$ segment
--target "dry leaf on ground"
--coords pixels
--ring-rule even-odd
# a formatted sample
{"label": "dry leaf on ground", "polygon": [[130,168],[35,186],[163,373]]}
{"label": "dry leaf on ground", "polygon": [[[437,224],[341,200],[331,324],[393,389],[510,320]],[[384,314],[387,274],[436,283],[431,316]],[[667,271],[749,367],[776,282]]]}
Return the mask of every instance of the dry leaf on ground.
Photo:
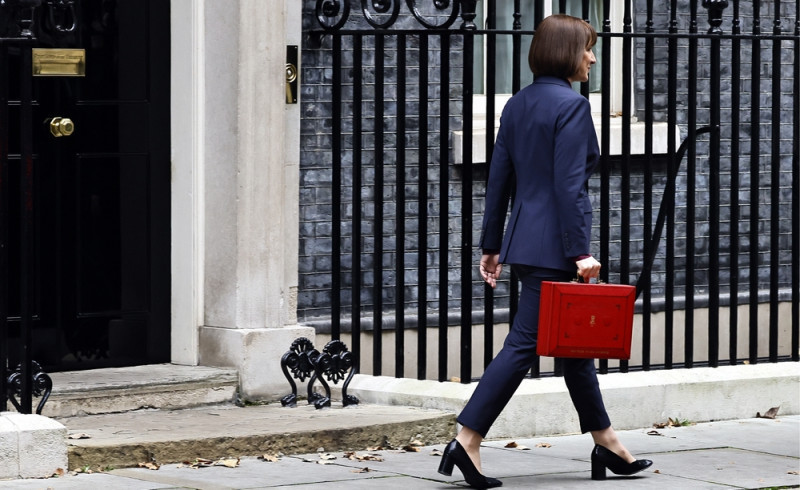
{"label": "dry leaf on ground", "polygon": [[88,434],[84,433],[72,433],[74,434],[69,434],[68,439],[74,440],[81,439],[89,439],[92,437]]}
{"label": "dry leaf on ground", "polygon": [[237,459],[221,459],[215,462],[214,465],[217,466],[222,466],[232,468],[238,467],[240,463],[240,458],[235,458]]}
{"label": "dry leaf on ground", "polygon": [[528,450],[531,449],[523,445],[521,445],[514,441],[507,443],[505,447],[506,448],[514,448],[520,450]]}
{"label": "dry leaf on ground", "polygon": [[670,427],[680,427],[690,425],[695,425],[687,420],[688,421],[681,421],[677,418],[672,420],[671,416],[666,423],[653,423],[653,427],[657,429],[662,429]]}
{"label": "dry leaf on ground", "polygon": [[549,448],[553,446],[549,443],[543,442],[539,443],[537,443],[535,447],[540,448]]}
{"label": "dry leaf on ground", "polygon": [[259,455],[258,459],[268,462],[276,462],[280,461],[280,457],[276,454],[264,454],[260,456]]}
{"label": "dry leaf on ground", "polygon": [[366,467],[364,467],[364,468],[352,470],[353,473],[367,473],[372,471],[370,468]]}
{"label": "dry leaf on ground", "polygon": [[766,413],[762,415],[761,415],[758,411],[756,417],[758,418],[775,419],[778,413],[780,407],[771,407]]}
{"label": "dry leaf on ground", "polygon": [[380,462],[385,461],[380,454],[370,454],[360,455],[356,452],[345,452],[344,457],[350,460],[357,461],[376,461]]}
{"label": "dry leaf on ground", "polygon": [[152,470],[157,470],[161,467],[158,463],[152,462],[146,462],[144,463],[140,463],[139,462],[138,467],[142,468],[146,468]]}
{"label": "dry leaf on ground", "polygon": [[333,460],[337,459],[337,456],[331,453],[323,453],[318,455],[321,460]]}
{"label": "dry leaf on ground", "polygon": [[214,461],[203,458],[197,458],[193,461],[184,461],[178,466],[179,468],[186,467],[193,469],[203,468],[212,466],[214,463]]}
{"label": "dry leaf on ground", "polygon": [[663,436],[663,434],[656,430],[651,430],[647,432],[647,435],[656,436]]}
{"label": "dry leaf on ground", "polygon": [[437,449],[433,449],[430,454],[432,456],[442,456],[443,454],[443,452],[441,450]]}
{"label": "dry leaf on ground", "polygon": [[422,449],[421,448],[417,446],[407,445],[403,447],[402,446],[402,450],[408,452],[418,452]]}

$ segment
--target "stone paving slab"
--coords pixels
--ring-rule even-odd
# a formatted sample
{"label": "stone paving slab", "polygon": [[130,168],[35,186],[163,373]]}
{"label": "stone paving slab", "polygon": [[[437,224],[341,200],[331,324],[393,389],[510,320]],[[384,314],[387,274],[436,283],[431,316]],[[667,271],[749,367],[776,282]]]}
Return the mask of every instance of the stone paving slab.
{"label": "stone paving slab", "polygon": [[[608,481],[595,482],[590,480],[589,453],[593,443],[588,435],[570,435],[515,440],[530,450],[504,448],[509,440],[487,442],[482,449],[483,464],[487,474],[502,478],[504,488],[574,489],[591,487],[597,489],[719,489],[800,488],[800,458],[791,455],[800,443],[800,416],[787,416],[773,420],[755,419],[719,422],[659,430],[664,435],[647,435],[648,429],[620,431],[620,437],[638,456],[654,459],[654,466],[634,477],[618,477],[609,473]],[[252,457],[243,458],[237,468],[213,467],[194,469],[168,464],[155,471],[141,468],[118,469],[104,474],[68,476],[46,480],[0,481],[0,489],[46,489],[61,490],[105,488],[116,490],[160,490],[190,488],[209,490],[372,488],[405,490],[464,488],[464,483],[458,470],[451,478],[436,473],[443,444],[423,446],[418,452],[403,452],[395,450],[369,451],[381,456],[384,461],[352,461],[341,452],[332,453],[337,457],[328,464],[317,464],[321,457],[316,453],[284,456],[277,462],[271,463]],[[551,447],[534,447],[539,443],[548,443]],[[362,449],[357,455],[369,454]]]}

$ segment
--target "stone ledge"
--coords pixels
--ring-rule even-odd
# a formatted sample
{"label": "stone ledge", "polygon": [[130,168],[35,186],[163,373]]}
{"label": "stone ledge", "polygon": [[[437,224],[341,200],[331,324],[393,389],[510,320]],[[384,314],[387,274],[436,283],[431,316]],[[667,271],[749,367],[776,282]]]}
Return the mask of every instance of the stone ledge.
{"label": "stone ledge", "polygon": [[53,475],[59,469],[67,470],[67,428],[58,422],[40,415],[9,412],[1,412],[0,417],[0,479],[13,478],[45,478]]}
{"label": "stone ledge", "polygon": [[401,447],[416,439],[428,445],[448,442],[455,432],[455,418],[451,413],[408,407],[395,407],[361,404],[344,408],[335,399],[333,407],[319,410],[305,403],[289,408],[276,404],[241,407],[221,406],[171,411],[153,410],[70,418],[62,421],[72,433],[85,433],[89,438],[71,440],[69,446],[69,469],[86,466],[93,468],[133,467],[140,463],[154,460],[160,463],[175,463],[199,458],[214,459],[226,457],[257,456],[266,453],[302,454],[316,452],[321,446],[327,451],[362,450],[374,446]]}
{"label": "stone ledge", "polygon": [[[657,422],[665,422],[670,417],[702,422],[755,417],[757,412],[764,413],[772,407],[780,406],[780,415],[800,415],[800,362],[783,362],[781,363],[609,374],[598,376],[605,404],[616,429],[631,429],[648,427]],[[488,434],[488,438],[529,437],[573,433],[581,430],[562,378],[525,379]],[[466,384],[356,375],[347,391],[367,403],[413,406],[448,411],[458,414],[467,401],[478,383]]]}

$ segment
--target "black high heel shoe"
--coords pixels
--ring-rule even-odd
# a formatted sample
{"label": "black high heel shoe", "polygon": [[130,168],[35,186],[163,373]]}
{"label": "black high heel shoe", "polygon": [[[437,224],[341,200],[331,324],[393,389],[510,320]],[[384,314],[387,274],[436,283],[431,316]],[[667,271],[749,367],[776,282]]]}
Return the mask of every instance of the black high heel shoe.
{"label": "black high heel shoe", "polygon": [[494,478],[486,477],[479,472],[464,449],[456,439],[453,439],[445,448],[438,470],[439,473],[448,476],[452,475],[453,465],[457,466],[462,473],[466,481],[472,488],[481,489],[492,488],[502,486],[502,482]]}
{"label": "black high heel shoe", "polygon": [[629,463],[615,453],[600,445],[595,445],[591,455],[591,480],[606,480],[606,467],[615,474],[628,476],[639,472],[651,466],[652,460],[642,459]]}

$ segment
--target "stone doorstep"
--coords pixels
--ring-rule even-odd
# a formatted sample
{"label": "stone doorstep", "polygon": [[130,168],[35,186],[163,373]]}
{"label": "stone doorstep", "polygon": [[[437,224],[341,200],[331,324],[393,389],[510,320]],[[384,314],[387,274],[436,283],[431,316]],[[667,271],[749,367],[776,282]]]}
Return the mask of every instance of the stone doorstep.
{"label": "stone doorstep", "polygon": [[50,375],[53,381],[53,391],[41,414],[51,417],[59,418],[95,414],[123,412],[145,408],[177,409],[197,406],[233,403],[238,390],[238,375],[237,370],[199,366],[185,366],[169,364],[139,366],[54,373]]}
{"label": "stone doorstep", "polygon": [[59,470],[67,468],[67,444],[66,440],[67,430],[64,426],[56,421],[40,415],[22,414],[11,412],[0,412],[0,479],[13,478],[45,478],[51,476]]}
{"label": "stone doorstep", "polygon": [[292,408],[275,404],[243,407],[221,406],[169,411],[163,410],[147,410],[118,414],[95,415],[61,419],[71,434],[86,434],[89,438],[68,440],[69,469],[88,467],[94,470],[137,466],[141,463],[154,462],[162,464],[192,461],[198,458],[214,460],[272,453],[295,454],[313,453],[322,448],[326,451],[364,450],[377,446],[400,448],[417,439],[425,445],[445,443],[455,434],[455,414],[446,412],[409,407],[394,407],[364,404],[343,408],[334,400],[334,407],[318,410],[304,403]]}

